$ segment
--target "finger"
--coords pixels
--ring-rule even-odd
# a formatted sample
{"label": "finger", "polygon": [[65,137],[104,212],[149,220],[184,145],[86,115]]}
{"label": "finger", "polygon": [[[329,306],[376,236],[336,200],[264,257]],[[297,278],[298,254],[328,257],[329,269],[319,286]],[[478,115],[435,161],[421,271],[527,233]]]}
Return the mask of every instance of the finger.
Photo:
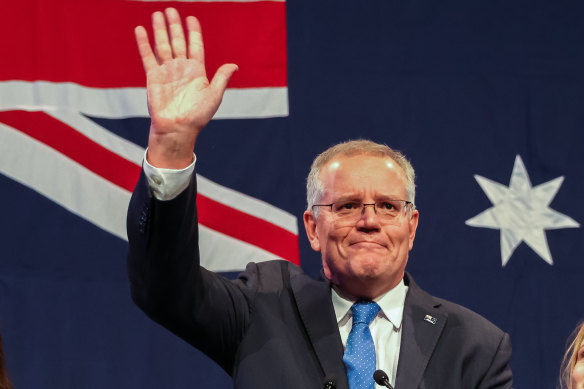
{"label": "finger", "polygon": [[238,66],[234,64],[224,64],[217,70],[212,80],[211,79],[210,87],[213,91],[216,96],[221,100],[228,83],[234,72],[238,70]]}
{"label": "finger", "polygon": [[175,58],[186,58],[186,44],[185,37],[183,29],[178,11],[174,8],[167,8],[165,12],[168,21],[171,41],[171,45],[173,53]]}
{"label": "finger", "polygon": [[188,54],[190,59],[195,59],[204,64],[204,49],[201,28],[200,24],[197,18],[190,16],[186,18],[189,44],[188,49]]}
{"label": "finger", "polygon": [[146,29],[142,26],[135,27],[135,36],[139,53],[140,55],[145,72],[147,72],[154,67],[157,66],[157,61],[151,47]]}
{"label": "finger", "polygon": [[164,63],[172,59],[172,52],[170,44],[164,16],[161,12],[155,12],[152,16],[152,20],[154,35],[155,48],[159,63]]}

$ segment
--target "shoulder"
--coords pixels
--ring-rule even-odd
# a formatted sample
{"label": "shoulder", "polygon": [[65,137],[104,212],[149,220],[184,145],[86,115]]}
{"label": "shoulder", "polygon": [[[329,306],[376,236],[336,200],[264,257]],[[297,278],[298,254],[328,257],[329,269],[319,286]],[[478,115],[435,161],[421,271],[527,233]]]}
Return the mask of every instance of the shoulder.
{"label": "shoulder", "polygon": [[250,287],[267,291],[274,291],[288,287],[292,278],[304,278],[308,281],[312,280],[309,276],[305,274],[299,266],[291,262],[284,260],[272,260],[261,262],[249,262],[245,270],[239,274],[237,281],[238,282]]}
{"label": "shoulder", "polygon": [[460,338],[465,338],[474,339],[480,341],[488,341],[498,344],[506,335],[502,330],[490,321],[481,315],[459,304],[437,297],[431,295],[419,287],[413,280],[410,275],[406,275],[409,288],[406,300],[406,304],[413,304],[424,307],[446,317],[446,330],[455,330]]}
{"label": "shoulder", "polygon": [[461,336],[465,334],[474,339],[482,339],[484,340],[491,339],[499,341],[504,337],[505,333],[498,327],[486,318],[479,314],[461,305],[439,298],[433,298],[438,302],[440,302],[442,310],[448,314],[448,325],[456,329],[461,332]]}
{"label": "shoulder", "polygon": [[459,377],[460,381],[452,382],[451,387],[487,387],[508,388],[512,387],[512,376],[509,364],[511,356],[511,345],[509,335],[481,315],[461,305],[430,295],[414,283],[407,273],[405,280],[409,287],[404,308],[404,320],[402,344],[407,344],[410,349],[426,350],[432,356],[426,370],[426,377],[443,377],[444,368],[446,364],[453,377]]}

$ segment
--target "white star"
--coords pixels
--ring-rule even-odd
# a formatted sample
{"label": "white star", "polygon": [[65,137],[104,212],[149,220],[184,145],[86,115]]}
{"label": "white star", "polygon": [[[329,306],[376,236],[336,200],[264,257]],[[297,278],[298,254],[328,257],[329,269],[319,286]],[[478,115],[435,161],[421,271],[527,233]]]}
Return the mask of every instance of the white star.
{"label": "white star", "polygon": [[521,157],[517,154],[510,182],[508,187],[478,175],[474,176],[477,181],[491,202],[493,206],[465,222],[468,226],[500,229],[501,252],[502,266],[506,265],[517,246],[523,241],[537,253],[548,264],[553,265],[553,260],[548,245],[544,230],[580,227],[578,223],[571,218],[548,207],[561,186],[564,178],[560,177],[532,188],[529,177]]}

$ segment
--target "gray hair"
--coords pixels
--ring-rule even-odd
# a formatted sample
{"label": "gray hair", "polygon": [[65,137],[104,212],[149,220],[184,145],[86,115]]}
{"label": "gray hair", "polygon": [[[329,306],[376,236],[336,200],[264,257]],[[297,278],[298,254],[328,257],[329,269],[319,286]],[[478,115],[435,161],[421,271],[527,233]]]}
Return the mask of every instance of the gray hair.
{"label": "gray hair", "polygon": [[[317,156],[313,162],[307,180],[307,210],[311,210],[313,205],[319,202],[324,193],[324,185],[320,179],[320,173],[322,168],[335,157],[340,155],[345,156],[369,155],[383,157],[389,157],[401,167],[407,177],[406,189],[408,197],[407,201],[415,202],[415,172],[410,162],[401,152],[392,149],[384,144],[379,144],[369,140],[359,139],[343,142],[335,145],[329,148]],[[316,210],[315,216],[319,215]]]}

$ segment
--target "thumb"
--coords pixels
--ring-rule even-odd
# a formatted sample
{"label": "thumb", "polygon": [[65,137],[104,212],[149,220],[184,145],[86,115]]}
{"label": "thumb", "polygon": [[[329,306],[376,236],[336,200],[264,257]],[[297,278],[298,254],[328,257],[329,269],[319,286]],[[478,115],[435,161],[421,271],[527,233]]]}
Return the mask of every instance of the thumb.
{"label": "thumb", "polygon": [[234,64],[224,64],[217,70],[210,84],[211,89],[217,94],[219,98],[222,98],[224,92],[230,79],[234,72],[238,70],[238,66]]}

